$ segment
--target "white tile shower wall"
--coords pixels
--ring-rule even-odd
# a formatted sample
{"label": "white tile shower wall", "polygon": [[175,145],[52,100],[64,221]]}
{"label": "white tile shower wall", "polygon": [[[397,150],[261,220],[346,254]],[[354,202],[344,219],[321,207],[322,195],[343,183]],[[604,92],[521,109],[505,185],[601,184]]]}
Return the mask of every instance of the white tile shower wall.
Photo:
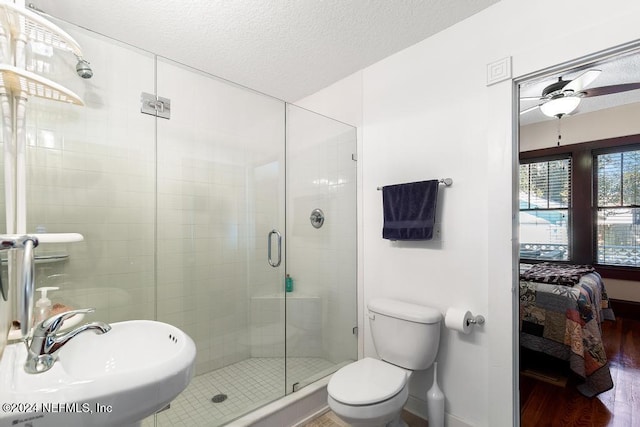
{"label": "white tile shower wall", "polygon": [[28,101],[26,116],[27,135],[28,193],[27,232],[78,232],[85,236],[84,242],[69,244],[41,244],[35,254],[69,254],[68,260],[37,265],[36,286],[58,286],[62,289],[51,294],[53,302],[61,302],[75,308],[97,307],[93,317],[110,322],[135,318],[154,318],[153,272],[154,268],[154,126],[153,119],[139,115],[139,92],[153,90],[153,60],[151,56],[86,33],[67,28],[83,47],[96,73],[92,80],[84,80],[75,75],[73,55],[63,53],[52,57],[30,58],[49,63],[46,76],[74,90],[86,102],[83,108],[33,98]]}
{"label": "white tile shower wall", "polygon": [[284,357],[284,339],[286,335],[286,351],[287,357],[323,357],[322,338],[322,299],[298,293],[287,293],[286,297],[282,292],[270,295],[251,297],[251,357]]}
{"label": "white tile shower wall", "polygon": [[[284,202],[282,185],[284,176],[283,162],[284,146],[278,155],[268,162],[263,162],[252,169],[249,174],[251,184],[249,189],[252,206],[249,210],[252,220],[253,230],[249,253],[249,294],[252,301],[249,314],[251,357],[285,357],[285,335],[284,262],[277,268],[271,267],[267,260],[267,237],[270,231],[277,230],[284,232],[283,218],[284,212],[283,206]],[[276,244],[274,240],[272,246],[274,261],[276,257]],[[282,246],[282,257],[286,252],[286,239]]]}
{"label": "white tile shower wall", "polygon": [[[267,236],[271,230],[278,230],[284,232],[283,220],[284,214],[284,201],[279,190],[283,182],[284,172],[283,163],[280,158],[276,158],[269,162],[255,167],[250,173],[252,185],[250,189],[252,197],[253,208],[249,211],[253,216],[253,245],[250,252],[251,260],[249,264],[249,274],[250,294],[253,298],[268,295],[283,295],[284,289],[284,261],[278,269],[270,266],[267,260]],[[286,240],[283,240],[282,257],[285,253]],[[272,246],[274,259],[276,247],[275,241]],[[280,357],[284,355],[284,347],[282,342]],[[252,321],[252,325],[260,325],[260,322]],[[284,323],[281,323],[281,328],[284,329]],[[281,310],[284,315],[284,305]],[[280,154],[284,155],[284,149]]]}
{"label": "white tile shower wall", "polygon": [[287,295],[286,309],[287,317],[287,357],[324,357],[322,341],[323,324],[322,319],[322,298],[315,296],[307,296],[303,294],[296,295],[291,293]]}
{"label": "white tile shower wall", "polygon": [[251,297],[250,316],[251,325],[250,330],[251,356],[256,358],[265,357],[284,357],[285,351],[284,343],[285,333],[285,301],[282,293],[263,296]]}
{"label": "white tile shower wall", "polygon": [[[172,118],[158,122],[158,318],[180,327],[193,337],[198,348],[196,370],[200,373],[246,359],[251,355],[249,323],[249,293],[251,272],[260,267],[246,266],[258,261],[266,265],[265,248],[267,220],[261,214],[278,210],[268,206],[277,203],[278,176],[270,173],[270,164],[278,161],[278,153],[283,150],[284,132],[281,102],[259,95],[165,60],[158,61],[158,95],[172,99]],[[272,188],[262,188],[262,177]],[[257,254],[261,249],[263,254],[260,260]]]}

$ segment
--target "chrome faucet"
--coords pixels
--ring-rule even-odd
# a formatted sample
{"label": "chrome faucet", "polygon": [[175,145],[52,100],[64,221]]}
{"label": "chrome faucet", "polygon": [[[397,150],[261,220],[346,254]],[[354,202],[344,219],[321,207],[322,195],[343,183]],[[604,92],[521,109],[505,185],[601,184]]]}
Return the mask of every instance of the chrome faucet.
{"label": "chrome faucet", "polygon": [[[70,340],[84,331],[92,330],[99,334],[107,333],[112,327],[104,322],[93,322],[85,324],[69,332],[63,333],[58,333],[64,321],[74,315],[93,312],[94,308],[73,310],[52,316],[35,325],[31,332],[31,327],[33,312],[33,304],[34,282],[35,274],[33,249],[38,246],[38,240],[36,236],[24,235],[0,235],[0,251],[14,249],[23,250],[23,263],[17,268],[21,273],[21,279],[18,285],[19,311],[22,337],[27,349],[27,359],[24,370],[28,373],[39,373],[49,370],[57,359],[59,350]],[[8,280],[12,280],[11,274]]]}
{"label": "chrome faucet", "polygon": [[26,341],[28,354],[25,366],[25,371],[32,374],[44,372],[50,369],[57,359],[58,353],[62,347],[74,337],[83,332],[91,330],[98,334],[102,334],[111,330],[111,326],[103,322],[98,321],[85,324],[77,328],[65,333],[58,333],[64,321],[77,314],[89,313],[95,311],[94,307],[86,309],[78,309],[54,315],[34,326],[33,333],[30,343]]}

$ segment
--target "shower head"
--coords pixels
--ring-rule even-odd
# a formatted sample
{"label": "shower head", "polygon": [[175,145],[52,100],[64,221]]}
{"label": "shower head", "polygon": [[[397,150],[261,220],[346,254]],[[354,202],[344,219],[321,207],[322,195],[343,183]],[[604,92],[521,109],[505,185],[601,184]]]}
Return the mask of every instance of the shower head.
{"label": "shower head", "polygon": [[[56,27],[46,19],[43,24],[37,21],[35,23],[29,22],[29,24],[33,24],[31,27],[27,26],[27,28],[36,28],[38,31],[38,36],[47,40],[50,38],[58,41],[57,46],[65,48],[73,53],[76,57],[78,61],[76,65],[76,71],[78,75],[84,79],[90,79],[93,75],[93,70],[92,70],[89,62],[82,58],[80,51],[80,48],[72,38],[61,30],[52,30],[51,26]],[[39,15],[51,18],[58,19],[48,14],[31,2],[25,6]],[[61,33],[66,36],[62,38]],[[45,32],[43,33],[41,29],[42,27]],[[50,41],[45,44],[52,44]]]}
{"label": "shower head", "polygon": [[78,62],[76,66],[76,70],[78,75],[84,79],[88,79],[92,77],[93,76],[93,72],[90,66],[90,63],[81,57],[78,57]]}

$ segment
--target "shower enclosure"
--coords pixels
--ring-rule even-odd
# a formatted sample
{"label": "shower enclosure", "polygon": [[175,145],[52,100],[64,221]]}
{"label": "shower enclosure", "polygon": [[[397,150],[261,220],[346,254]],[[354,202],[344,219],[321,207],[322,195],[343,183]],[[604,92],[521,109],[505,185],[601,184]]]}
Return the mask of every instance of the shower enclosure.
{"label": "shower enclosure", "polygon": [[[27,232],[81,232],[83,242],[42,244],[36,249],[36,287],[55,286],[61,289],[49,293],[51,300],[72,308],[95,307],[97,311],[86,318],[114,322],[131,319],[154,319],[173,324],[188,333],[197,344],[196,375],[189,387],[167,409],[144,421],[146,425],[220,425],[295,391],[357,358],[356,311],[356,133],[353,127],[60,21],[55,22],[79,42],[95,73],[91,79],[82,79],[74,72],[77,59],[71,55],[54,57],[32,41],[28,46],[27,68],[69,87],[85,101],[84,108],[32,98],[27,104]],[[152,101],[140,101],[144,94],[152,94]],[[149,114],[141,113],[141,108],[157,110]],[[165,104],[154,103],[157,95]]]}

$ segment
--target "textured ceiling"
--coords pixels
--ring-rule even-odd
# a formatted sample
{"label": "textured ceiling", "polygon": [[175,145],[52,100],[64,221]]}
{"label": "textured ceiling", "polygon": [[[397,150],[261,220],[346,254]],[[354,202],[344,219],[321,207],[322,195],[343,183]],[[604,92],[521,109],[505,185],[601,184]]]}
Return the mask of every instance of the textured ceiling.
{"label": "textured ceiling", "polygon": [[[298,100],[392,54],[416,43],[498,2],[498,0],[196,0],[36,0],[29,2],[51,15],[259,91],[287,101]],[[86,59],[91,60],[91,52],[85,52]]]}

